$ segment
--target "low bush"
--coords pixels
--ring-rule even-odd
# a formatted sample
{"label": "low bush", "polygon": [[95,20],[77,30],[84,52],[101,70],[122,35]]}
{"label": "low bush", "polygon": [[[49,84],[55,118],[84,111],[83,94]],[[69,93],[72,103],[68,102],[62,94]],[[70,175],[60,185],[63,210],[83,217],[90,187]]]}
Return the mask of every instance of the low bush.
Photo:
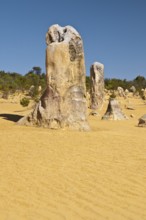
{"label": "low bush", "polygon": [[22,98],[20,101],[20,103],[23,107],[27,107],[29,105],[30,101],[27,97]]}

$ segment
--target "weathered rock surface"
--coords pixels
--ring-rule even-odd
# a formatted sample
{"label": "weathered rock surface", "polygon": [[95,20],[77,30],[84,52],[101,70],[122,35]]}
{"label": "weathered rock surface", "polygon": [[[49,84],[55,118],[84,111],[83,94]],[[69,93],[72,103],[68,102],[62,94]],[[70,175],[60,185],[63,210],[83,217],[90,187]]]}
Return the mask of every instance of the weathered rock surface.
{"label": "weathered rock surface", "polygon": [[117,88],[118,94],[121,98],[122,97],[126,98],[126,96],[123,88],[121,87],[119,87]]}
{"label": "weathered rock surface", "polygon": [[142,97],[143,100],[146,100],[146,87],[145,89],[141,89]]}
{"label": "weathered rock surface", "polygon": [[118,100],[111,98],[110,98],[106,113],[105,114],[102,118],[104,120],[124,120],[129,118],[122,112],[122,111],[118,102]]}
{"label": "weathered rock surface", "polygon": [[90,81],[91,83],[90,88],[90,92],[91,106],[89,107],[94,110],[101,109],[102,105],[103,105],[104,97],[104,65],[100,63],[96,62],[92,64],[90,70]]}
{"label": "weathered rock surface", "polygon": [[39,102],[33,112],[29,115],[23,118],[19,122],[19,124],[41,126],[45,127],[58,129],[59,128],[68,127],[72,129],[83,130],[89,130],[89,126],[87,122],[86,115],[86,109],[87,111],[86,102],[85,75],[85,69],[84,58],[83,45],[81,37],[77,31],[71,26],[61,27],[58,25],[52,25],[49,29],[46,35],[46,41],[47,45],[46,52],[46,69],[47,87]]}
{"label": "weathered rock surface", "polygon": [[127,89],[125,89],[125,95],[128,96],[129,92],[129,90]]}
{"label": "weathered rock surface", "polygon": [[131,88],[129,89],[134,95],[136,93],[136,89],[135,86],[131,86]]}
{"label": "weathered rock surface", "polygon": [[128,105],[127,104],[126,109],[131,110],[135,110],[135,109],[132,105]]}
{"label": "weathered rock surface", "polygon": [[146,127],[146,114],[143,115],[143,116],[139,118],[139,121],[138,126],[141,127]]}

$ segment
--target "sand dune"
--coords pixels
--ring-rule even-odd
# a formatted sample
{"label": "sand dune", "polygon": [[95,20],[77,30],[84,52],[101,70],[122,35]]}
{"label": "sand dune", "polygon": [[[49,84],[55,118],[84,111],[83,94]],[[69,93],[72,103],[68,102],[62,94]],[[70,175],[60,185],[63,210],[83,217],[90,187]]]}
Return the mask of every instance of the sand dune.
{"label": "sand dune", "polygon": [[[92,130],[91,132],[82,132],[62,130],[58,131],[32,127],[17,126],[15,123],[21,115],[25,115],[29,110],[25,111],[19,104],[11,103],[0,103],[0,219],[5,220],[108,220],[146,220],[146,129],[137,127],[138,119],[140,116],[146,113],[146,105],[139,99],[131,99],[136,109],[137,110],[123,110],[128,116],[134,113],[135,117],[125,121],[101,121],[100,119],[106,108],[107,102],[98,117],[89,116],[89,120]],[[122,106],[124,106],[126,101],[121,99]]]}

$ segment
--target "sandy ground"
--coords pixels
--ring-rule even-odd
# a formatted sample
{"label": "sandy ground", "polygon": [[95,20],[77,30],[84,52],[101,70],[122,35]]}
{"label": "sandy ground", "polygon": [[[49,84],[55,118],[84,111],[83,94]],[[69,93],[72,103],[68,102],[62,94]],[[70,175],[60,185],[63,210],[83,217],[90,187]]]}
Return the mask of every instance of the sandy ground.
{"label": "sandy ground", "polygon": [[[16,125],[15,121],[17,121],[21,115],[26,115],[28,111],[16,103],[0,103],[0,220],[146,220],[146,128],[137,128],[138,118],[146,113],[146,105],[139,99],[131,99],[132,104],[135,106],[135,110],[123,110],[128,116],[134,113],[135,117],[125,121],[101,121],[100,119],[106,108],[107,102],[98,117],[89,116],[89,121],[92,131],[88,132],[66,131],[67,130],[57,131],[32,127],[25,127]],[[126,101],[121,99],[121,105],[124,106]]]}

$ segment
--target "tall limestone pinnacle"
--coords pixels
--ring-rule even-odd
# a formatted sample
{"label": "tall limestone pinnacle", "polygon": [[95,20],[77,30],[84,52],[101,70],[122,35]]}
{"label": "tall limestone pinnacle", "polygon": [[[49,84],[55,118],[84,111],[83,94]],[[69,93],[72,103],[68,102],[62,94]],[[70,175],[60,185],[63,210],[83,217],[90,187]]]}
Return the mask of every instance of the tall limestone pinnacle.
{"label": "tall limestone pinnacle", "polygon": [[90,91],[91,103],[90,108],[93,110],[101,109],[103,105],[104,97],[104,65],[98,62],[94,62],[91,66],[90,71]]}
{"label": "tall limestone pinnacle", "polygon": [[46,51],[46,73],[47,87],[34,110],[29,115],[22,118],[18,123],[18,124],[22,125],[39,126],[57,129],[67,127],[72,129],[81,130],[89,130],[89,127],[86,116],[87,107],[86,104],[85,71],[83,44],[81,37],[77,31],[71,26],[62,27],[56,24],[51,26],[46,34],[46,42],[47,46]]}

